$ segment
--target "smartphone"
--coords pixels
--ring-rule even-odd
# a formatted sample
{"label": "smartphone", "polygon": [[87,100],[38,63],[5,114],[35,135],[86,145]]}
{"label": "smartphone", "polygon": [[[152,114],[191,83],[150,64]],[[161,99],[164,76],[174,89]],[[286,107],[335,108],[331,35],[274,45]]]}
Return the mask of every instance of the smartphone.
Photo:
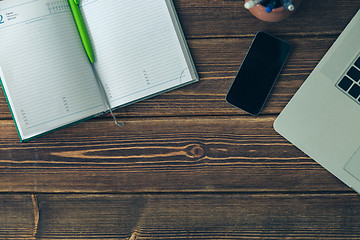
{"label": "smartphone", "polygon": [[290,52],[291,46],[285,41],[263,31],[259,31],[255,36],[250,47],[230,88],[226,97],[227,102],[255,116],[260,113],[267,99]]}

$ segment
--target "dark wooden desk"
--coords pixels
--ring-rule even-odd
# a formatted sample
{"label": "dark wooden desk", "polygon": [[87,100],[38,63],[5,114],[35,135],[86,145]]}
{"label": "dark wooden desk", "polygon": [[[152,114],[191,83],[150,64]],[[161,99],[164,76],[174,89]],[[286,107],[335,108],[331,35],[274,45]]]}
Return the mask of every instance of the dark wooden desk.
{"label": "dark wooden desk", "polygon": [[[26,143],[20,143],[3,94],[0,99],[0,239],[166,239],[206,239],[267,238],[310,239],[319,238],[342,239],[360,239],[360,197],[353,191],[276,133],[272,127],[273,121],[303,82],[359,8],[359,0],[328,1],[314,0],[303,0],[299,9],[291,18],[280,23],[268,23],[259,21],[243,8],[243,2],[234,0],[174,0],[181,21],[201,80],[197,83],[116,111],[117,116],[125,122],[125,126],[119,130],[109,116],[99,117],[53,133]],[[251,117],[227,104],[224,100],[227,91],[255,34],[259,30],[268,31],[290,42],[293,47],[293,51],[263,112],[259,117]]]}

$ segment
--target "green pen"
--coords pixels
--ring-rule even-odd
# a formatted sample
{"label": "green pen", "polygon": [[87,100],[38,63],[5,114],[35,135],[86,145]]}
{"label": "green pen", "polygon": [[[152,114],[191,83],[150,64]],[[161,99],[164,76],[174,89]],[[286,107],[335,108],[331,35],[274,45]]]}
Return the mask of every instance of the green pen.
{"label": "green pen", "polygon": [[78,30],[84,47],[89,59],[91,63],[94,63],[94,54],[92,49],[91,44],[85,25],[80,11],[79,4],[80,0],[69,0],[70,7]]}

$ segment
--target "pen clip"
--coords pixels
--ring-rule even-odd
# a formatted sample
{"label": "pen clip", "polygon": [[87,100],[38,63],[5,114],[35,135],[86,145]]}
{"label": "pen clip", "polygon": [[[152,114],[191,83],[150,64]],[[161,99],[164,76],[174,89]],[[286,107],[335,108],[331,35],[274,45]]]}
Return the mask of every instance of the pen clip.
{"label": "pen clip", "polygon": [[73,1],[77,6],[78,4],[79,6],[80,0],[73,0]]}

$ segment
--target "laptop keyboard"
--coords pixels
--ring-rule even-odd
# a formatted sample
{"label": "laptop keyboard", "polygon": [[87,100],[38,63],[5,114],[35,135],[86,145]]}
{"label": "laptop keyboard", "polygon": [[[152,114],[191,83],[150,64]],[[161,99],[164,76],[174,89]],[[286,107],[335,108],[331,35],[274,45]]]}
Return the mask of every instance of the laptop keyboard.
{"label": "laptop keyboard", "polygon": [[360,93],[360,55],[354,63],[344,75],[337,84],[338,87],[343,90],[343,92],[358,103],[360,104],[360,97],[359,99]]}

